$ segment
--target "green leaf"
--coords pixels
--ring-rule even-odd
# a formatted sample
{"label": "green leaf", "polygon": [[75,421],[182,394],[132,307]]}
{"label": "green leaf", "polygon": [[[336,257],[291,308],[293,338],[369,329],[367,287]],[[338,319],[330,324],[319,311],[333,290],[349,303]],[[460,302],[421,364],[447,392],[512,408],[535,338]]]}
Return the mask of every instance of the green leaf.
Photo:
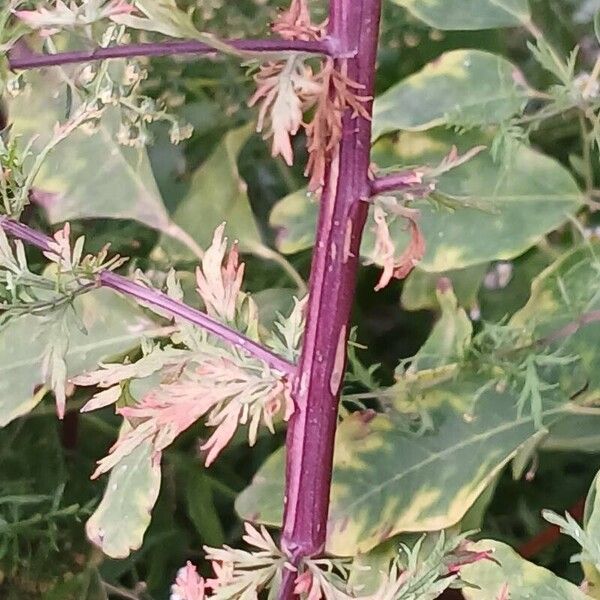
{"label": "green leaf", "polygon": [[[69,347],[65,357],[68,377],[73,377],[96,367],[98,363],[112,356],[124,353],[138,345],[143,335],[154,328],[153,322],[147,318],[139,307],[111,291],[101,289],[89,293],[76,299],[74,303],[75,309],[88,333],[83,333],[73,319],[68,320]],[[35,393],[36,387],[45,384],[42,369],[44,352],[52,334],[53,322],[50,318],[27,315],[9,321],[0,331],[0,426],[4,426],[16,418],[32,410],[43,398],[45,389]]]}
{"label": "green leaf", "polygon": [[221,546],[225,541],[225,536],[219,515],[216,509],[214,496],[211,481],[199,467],[195,465],[186,472],[186,500],[187,512],[201,538],[202,542],[214,547]]}
{"label": "green leaf", "polygon": [[[584,200],[576,182],[568,171],[556,161],[522,144],[514,143],[508,162],[495,162],[489,152],[483,152],[461,166],[441,176],[437,183],[437,190],[442,202],[447,202],[452,208],[444,208],[427,201],[413,203],[422,211],[420,222],[427,246],[425,257],[418,267],[426,272],[444,272],[496,260],[509,260],[518,256],[541,240],[545,234],[562,225],[582,204]],[[437,131],[428,134],[410,133],[402,134],[396,142],[385,141],[375,147],[375,160],[385,168],[395,164],[435,164],[448,154],[454,141],[462,153],[486,140],[473,134],[456,138],[447,132]]]}
{"label": "green leaf", "polygon": [[[600,244],[585,244],[567,252],[533,279],[530,298],[526,305],[512,317],[510,324],[518,328],[525,327],[532,332],[534,338],[540,340],[545,338],[554,346],[560,346],[562,356],[576,356],[579,360],[566,369],[561,370],[560,377],[561,388],[578,403],[585,404],[588,399],[595,403],[600,387],[600,363],[597,350],[600,340],[600,321],[593,320],[594,313],[600,309],[600,299],[597,293],[600,282],[600,260],[598,256]],[[573,414],[556,425],[541,445],[545,450],[564,451],[596,452],[600,450],[600,411],[582,409],[582,414]]]}
{"label": "green leaf", "polygon": [[270,215],[270,225],[276,230],[276,245],[279,251],[285,254],[293,254],[310,248],[314,243],[319,207],[316,197],[305,189],[301,189],[288,195],[276,203]]}
{"label": "green leaf", "polygon": [[[99,218],[134,219],[152,228],[176,234],[163,203],[153,175],[145,149],[130,148],[118,144],[115,138],[119,123],[116,114],[110,109],[102,118],[97,130],[90,135],[78,130],[51,152],[35,182],[35,187],[42,192],[41,200],[51,224],[74,219]],[[10,102],[9,109],[13,134],[22,136],[25,141],[38,135],[34,148],[39,150],[50,140],[54,126],[64,119],[67,102],[67,85],[60,78],[56,69],[28,74],[27,90]]]}
{"label": "green leaf", "polygon": [[439,283],[436,296],[441,310],[441,316],[435,324],[431,334],[415,356],[410,367],[410,371],[419,371],[438,368],[443,366],[461,361],[471,341],[473,331],[473,327],[469,318],[463,309],[459,307],[449,280],[443,278]]}
{"label": "green leaf", "polygon": [[488,268],[486,262],[466,269],[441,273],[428,273],[418,269],[413,270],[404,282],[401,299],[403,309],[411,311],[426,310],[435,310],[438,305],[436,293],[436,288],[440,278],[444,277],[450,280],[460,306],[470,308],[476,305],[480,286]]}
{"label": "green leaf", "polygon": [[[337,555],[351,555],[369,550],[393,535],[403,532],[433,531],[449,527],[459,522],[500,471],[536,431],[531,416],[516,418],[515,397],[507,391],[481,390],[485,381],[452,381],[428,391],[420,401],[420,406],[429,412],[434,428],[420,435],[399,427],[393,416],[355,413],[341,423],[337,435],[327,550]],[[279,451],[270,457],[256,475],[251,485],[238,497],[236,508],[242,518],[272,525],[281,524],[282,515],[284,453]],[[547,404],[544,413],[548,425],[564,414],[560,406]],[[470,410],[474,395],[480,391],[481,397],[475,406],[472,419],[463,416]]]}
{"label": "green leaf", "polygon": [[[243,251],[258,252],[262,246],[261,237],[249,203],[246,186],[238,171],[237,157],[253,130],[249,125],[228,132],[212,154],[195,172],[190,183],[189,191],[181,202],[173,215],[174,221],[201,247],[206,247],[211,243],[214,231],[223,221],[227,222],[226,233],[229,238],[238,240]],[[163,237],[154,253],[155,259],[166,258],[171,261],[185,260],[193,258],[193,253],[182,244],[169,237]]]}
{"label": "green leaf", "polygon": [[374,140],[386,133],[400,130],[421,131],[442,125],[484,126],[504,121],[522,110],[527,100],[527,90],[519,83],[518,68],[501,56],[478,50],[455,50],[444,54],[417,73],[393,86],[375,100],[373,135]]}
{"label": "green leaf", "polygon": [[[428,200],[416,201],[411,205],[421,210],[420,226],[426,240],[426,253],[419,266],[422,271],[436,273],[465,268],[496,260],[508,260],[518,256],[539,242],[545,234],[559,227],[582,205],[583,197],[575,181],[567,170],[556,161],[521,144],[516,144],[511,154],[511,161],[506,164],[496,163],[488,152],[483,152],[465,164],[439,178],[436,191],[451,207],[441,206]],[[302,189],[277,202],[271,214],[270,223],[277,230],[276,245],[285,254],[299,251],[312,246],[319,206]],[[448,132],[437,131],[429,133],[403,133],[397,141],[383,140],[374,147],[374,159],[383,167],[420,164],[435,165],[449,152],[452,145]],[[409,242],[400,219],[391,234],[399,250]],[[456,140],[461,152],[480,144],[482,137],[466,135]],[[365,255],[374,244],[372,219],[367,225],[362,250]]]}
{"label": "green leaf", "polygon": [[597,348],[600,341],[600,319],[593,318],[600,309],[600,297],[597,292],[600,285],[600,244],[585,244],[562,256],[533,280],[531,297],[528,302],[510,321],[512,326],[529,328],[537,340],[546,339],[552,345],[560,345],[562,354],[576,356],[580,359],[562,375],[562,387],[577,395],[577,402],[584,404],[587,398],[594,401],[600,388],[600,361]]}
{"label": "green leaf", "polygon": [[[589,597],[573,584],[555,575],[550,571],[527,561],[521,557],[507,545],[493,540],[482,540],[470,548],[476,551],[493,550],[493,560],[482,560],[470,565],[466,565],[461,568],[461,578],[478,587],[466,587],[461,590],[467,600],[489,600],[506,597],[512,600],[589,600]],[[504,596],[500,595],[507,589],[509,593]]]}
{"label": "green leaf", "polygon": [[294,297],[298,296],[297,290],[289,288],[268,288],[252,294],[254,300],[258,309],[258,314],[260,326],[267,334],[274,331],[275,321],[278,321],[279,315],[289,315],[294,306]]}
{"label": "green leaf", "polygon": [[599,414],[583,414],[579,415],[575,414],[568,417],[556,424],[552,429],[551,435],[545,439],[542,444],[542,449],[548,451],[579,452],[596,453],[600,452],[600,411]]}
{"label": "green leaf", "polygon": [[406,8],[415,16],[431,26],[444,30],[467,30],[490,29],[502,27],[513,27],[527,23],[531,19],[528,0],[392,0],[397,4]]}
{"label": "green leaf", "polygon": [[157,500],[161,482],[161,474],[160,465],[155,459],[151,441],[145,441],[135,449],[112,469],[102,501],[86,524],[86,532],[89,539],[107,555],[113,558],[126,558],[132,550],[141,548],[145,532],[150,522],[152,509]]}

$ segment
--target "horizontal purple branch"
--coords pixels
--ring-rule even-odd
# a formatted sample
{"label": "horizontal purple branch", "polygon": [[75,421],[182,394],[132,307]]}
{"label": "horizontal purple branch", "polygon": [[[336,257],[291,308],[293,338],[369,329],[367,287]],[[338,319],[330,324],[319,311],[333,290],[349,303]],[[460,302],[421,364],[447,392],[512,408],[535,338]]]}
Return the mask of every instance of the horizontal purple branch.
{"label": "horizontal purple branch", "polygon": [[[100,285],[125,294],[168,313],[186,320],[202,328],[223,340],[232,344],[258,359],[263,361],[278,371],[285,374],[292,374],[295,370],[295,366],[256,342],[196,309],[178,301],[159,291],[151,289],[131,281],[124,277],[112,272],[104,271],[99,276]],[[0,217],[0,226],[8,234],[44,251],[49,250],[49,245],[53,242],[52,238],[21,223],[6,217]]]}
{"label": "horizontal purple branch", "polygon": [[415,187],[422,183],[422,176],[417,170],[411,169],[391,173],[375,177],[370,183],[371,197],[383,194],[397,191],[401,191]]}
{"label": "horizontal purple branch", "polygon": [[[43,67],[85,62],[115,58],[124,58],[142,56],[160,56],[194,54],[214,54],[218,52],[215,48],[205,43],[197,41],[167,41],[165,42],[132,44],[87,50],[65,52],[45,55],[41,54],[12,53],[9,57],[9,65],[11,69],[31,69]],[[224,43],[239,51],[255,53],[299,52],[313,54],[333,55],[335,51],[333,40],[329,39],[314,41],[293,41],[274,39],[261,39],[257,40],[223,40]]]}

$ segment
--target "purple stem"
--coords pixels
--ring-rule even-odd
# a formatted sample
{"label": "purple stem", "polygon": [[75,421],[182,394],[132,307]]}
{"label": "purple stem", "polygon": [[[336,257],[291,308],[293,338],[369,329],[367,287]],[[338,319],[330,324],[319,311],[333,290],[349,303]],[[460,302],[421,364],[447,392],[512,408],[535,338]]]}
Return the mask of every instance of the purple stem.
{"label": "purple stem", "polygon": [[[347,110],[343,120],[342,140],[327,169],[327,178],[320,204],[320,212],[309,287],[310,293],[304,342],[294,388],[297,410],[291,420],[286,441],[287,452],[285,506],[282,546],[296,565],[304,558],[318,555],[325,549],[338,405],[346,359],[346,352],[359,260],[359,249],[368,209],[367,199],[372,195],[369,174],[371,139],[371,120],[354,116]],[[340,41],[342,48],[358,48],[355,58],[335,60],[335,66],[340,71],[346,70],[347,76],[363,86],[360,94],[373,95],[381,0],[330,0],[329,34]],[[280,596],[281,600],[293,597],[294,573],[286,570]],[[367,105],[372,114],[372,102]]]}
{"label": "purple stem", "polygon": [[[161,292],[133,282],[124,277],[109,271],[102,271],[99,276],[100,286],[109,288],[135,298],[146,304],[153,306],[172,315],[186,320],[204,329],[225,341],[237,346],[256,358],[263,361],[281,373],[291,376],[295,371],[295,366],[254,341],[194,308],[173,299]],[[0,220],[0,226],[8,234],[44,251],[49,251],[53,239],[21,223],[3,216]]]}
{"label": "purple stem", "polygon": [[[123,58],[141,56],[162,56],[182,54],[217,54],[217,50],[208,44],[197,41],[168,41],[166,42],[133,44],[88,50],[65,52],[47,55],[37,54],[9,55],[9,65],[11,69],[28,69],[116,58]],[[316,41],[291,41],[275,39],[268,40],[224,40],[225,43],[240,51],[258,53],[300,52],[305,53],[329,55],[335,55],[335,40],[327,39]]]}
{"label": "purple stem", "polygon": [[374,179],[370,182],[370,193],[371,197],[391,192],[404,190],[412,188],[421,183],[421,177],[413,170],[406,170],[379,176]]}

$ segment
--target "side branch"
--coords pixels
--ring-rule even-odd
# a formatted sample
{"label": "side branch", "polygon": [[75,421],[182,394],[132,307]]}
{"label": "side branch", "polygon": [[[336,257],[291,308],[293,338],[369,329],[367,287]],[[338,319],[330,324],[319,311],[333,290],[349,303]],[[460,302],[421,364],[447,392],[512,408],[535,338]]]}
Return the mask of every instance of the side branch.
{"label": "side branch", "polygon": [[398,192],[409,189],[422,182],[422,175],[412,169],[410,170],[400,171],[378,176],[370,181],[370,192],[371,198],[375,196],[387,193]]}
{"label": "side branch", "polygon": [[[97,48],[91,50],[73,51],[46,55],[42,54],[33,54],[21,56],[9,55],[9,65],[11,69],[32,69],[44,67],[86,62],[116,58],[126,58],[144,56],[162,56],[192,54],[199,55],[211,55],[219,53],[216,49],[210,45],[199,41],[166,41],[168,42],[145,43]],[[332,56],[336,54],[335,41],[329,38],[316,41],[261,40],[224,40],[223,43],[241,52],[260,54],[277,54],[289,52],[297,52],[309,54],[318,54]]]}
{"label": "side branch", "polygon": [[534,345],[539,346],[550,345],[562,339],[570,337],[578,332],[582,328],[588,325],[600,322],[600,309],[582,314],[580,317],[557,330],[536,341]]}
{"label": "side branch", "polygon": [[[110,271],[105,271],[99,274],[98,282],[100,286],[112,289],[137,299],[170,314],[184,319],[202,328],[223,340],[236,346],[280,372],[289,375],[295,373],[295,366],[256,342],[196,309],[171,298],[162,292],[148,288]],[[0,220],[0,225],[7,234],[44,251],[49,250],[49,245],[53,240],[49,237],[21,223],[3,216]]]}

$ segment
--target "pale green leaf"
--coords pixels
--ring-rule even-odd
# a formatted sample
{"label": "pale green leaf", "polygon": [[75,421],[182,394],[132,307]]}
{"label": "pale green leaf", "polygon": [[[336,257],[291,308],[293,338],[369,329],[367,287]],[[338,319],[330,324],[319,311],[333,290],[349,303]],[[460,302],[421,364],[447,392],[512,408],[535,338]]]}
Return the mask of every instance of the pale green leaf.
{"label": "pale green leaf", "polygon": [[293,254],[310,248],[314,243],[319,207],[318,201],[314,195],[309,193],[306,189],[301,189],[288,195],[275,204],[270,215],[270,225],[276,230],[276,245],[279,251],[285,254]]}
{"label": "pale green leaf", "polygon": [[[34,183],[37,195],[51,223],[76,219],[97,218],[132,219],[177,237],[182,234],[169,218],[153,175],[146,150],[122,146],[115,140],[119,122],[114,109],[107,109],[99,124],[98,129],[91,134],[77,130],[51,152]],[[29,74],[27,89],[9,104],[12,134],[21,136],[25,143],[35,137],[34,149],[40,150],[47,144],[57,123],[64,122],[67,103],[67,84],[59,75],[60,71],[53,69]]]}
{"label": "pale green leaf", "polygon": [[478,587],[467,587],[462,590],[466,600],[491,600],[504,597],[500,594],[507,589],[510,600],[589,600],[590,597],[573,584],[555,575],[550,571],[525,560],[507,545],[493,540],[483,540],[471,547],[476,551],[493,550],[493,560],[482,560],[470,565],[466,565],[461,568],[461,578]]}
{"label": "pale green leaf", "polygon": [[[135,304],[108,290],[100,289],[75,299],[74,306],[87,331],[87,335],[81,331],[74,319],[67,320],[69,345],[66,355],[67,374],[70,378],[96,368],[98,363],[112,356],[124,353],[138,345],[145,333],[154,329],[154,325]],[[48,318],[26,315],[9,321],[0,331],[0,426],[4,426],[16,418],[32,410],[44,396],[44,389],[36,394],[35,389],[44,383],[42,364],[45,349],[53,330],[53,321]]]}
{"label": "pale green leaf", "polygon": [[86,532],[89,539],[107,555],[113,558],[124,558],[141,546],[145,532],[150,522],[152,509],[157,499],[160,488],[161,478],[160,466],[153,456],[154,452],[151,441],[145,441],[135,449],[112,469],[102,501],[86,524]]}
{"label": "pale green leaf", "polygon": [[[230,239],[239,241],[241,249],[245,251],[256,251],[262,246],[260,234],[249,203],[246,186],[237,169],[237,157],[250,136],[252,129],[249,125],[228,132],[212,154],[196,171],[191,179],[189,191],[181,202],[173,215],[173,219],[201,248],[210,245],[214,231],[221,223],[226,222],[226,234]],[[167,257],[173,261],[193,258],[193,254],[185,246],[169,237],[163,237],[154,253],[155,258]]]}
{"label": "pale green leaf", "polygon": [[447,124],[456,125],[480,126],[499,123],[520,112],[527,101],[527,91],[520,83],[518,68],[501,56],[478,50],[454,50],[444,54],[417,73],[393,86],[375,100],[373,135],[375,140],[384,133],[400,130],[420,131]]}
{"label": "pale green leaf", "polygon": [[487,29],[503,27],[513,27],[527,23],[531,19],[528,0],[392,0],[397,4],[406,8],[417,17],[433,27],[444,30],[470,30]]}

